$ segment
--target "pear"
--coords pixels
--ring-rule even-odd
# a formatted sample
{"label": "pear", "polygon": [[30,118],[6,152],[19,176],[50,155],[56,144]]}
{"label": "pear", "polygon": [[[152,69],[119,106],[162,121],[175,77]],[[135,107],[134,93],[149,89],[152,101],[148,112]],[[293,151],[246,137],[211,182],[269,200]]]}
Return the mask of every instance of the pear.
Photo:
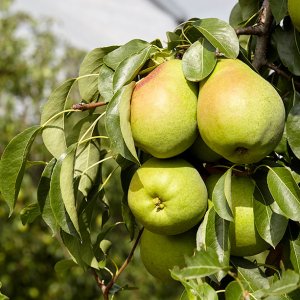
{"label": "pear", "polygon": [[233,163],[247,164],[258,162],[273,151],[281,139],[283,133],[285,121],[285,109],[280,96],[271,84],[245,64],[237,59],[220,59],[208,79],[201,83],[198,101],[198,109],[197,113],[199,130],[202,137],[206,144],[214,151]]}
{"label": "pear", "polygon": [[173,59],[163,63],[154,69],[149,75],[137,82],[132,95],[131,102],[131,115],[130,119],[133,138],[137,147],[157,158],[167,158],[175,156],[185,151],[195,140],[197,136],[197,103],[198,87],[185,79],[182,69],[182,62],[178,59]]}
{"label": "pear", "polygon": [[288,12],[292,21],[293,24],[296,29],[300,32],[300,0],[288,0]]}

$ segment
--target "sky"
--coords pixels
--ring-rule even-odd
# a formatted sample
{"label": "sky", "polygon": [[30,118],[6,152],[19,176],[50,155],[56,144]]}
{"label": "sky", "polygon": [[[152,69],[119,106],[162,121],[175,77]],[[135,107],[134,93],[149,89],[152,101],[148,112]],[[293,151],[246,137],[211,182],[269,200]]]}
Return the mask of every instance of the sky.
{"label": "sky", "polygon": [[[186,20],[193,17],[203,18],[214,17],[228,21],[230,12],[237,0],[212,0],[208,1],[194,0],[102,0],[65,0],[61,1],[57,0],[15,0],[15,9],[27,11],[35,17],[41,19],[49,17],[54,20],[54,24],[53,29],[62,39],[66,39],[69,43],[81,49],[88,50],[98,47],[123,44],[134,38],[139,38],[148,41],[158,38],[165,42],[167,31],[173,31],[177,25],[175,19]],[[171,15],[160,9],[159,6],[164,6],[170,11]]]}

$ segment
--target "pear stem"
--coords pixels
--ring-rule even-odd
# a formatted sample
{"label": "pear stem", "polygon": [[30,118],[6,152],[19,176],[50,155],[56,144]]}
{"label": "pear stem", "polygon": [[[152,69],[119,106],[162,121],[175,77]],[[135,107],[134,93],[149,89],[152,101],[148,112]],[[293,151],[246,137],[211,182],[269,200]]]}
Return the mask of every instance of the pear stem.
{"label": "pear stem", "polygon": [[72,108],[72,109],[77,110],[83,111],[96,108],[97,107],[103,106],[107,104],[106,102],[94,102],[90,103],[78,103],[73,105]]}

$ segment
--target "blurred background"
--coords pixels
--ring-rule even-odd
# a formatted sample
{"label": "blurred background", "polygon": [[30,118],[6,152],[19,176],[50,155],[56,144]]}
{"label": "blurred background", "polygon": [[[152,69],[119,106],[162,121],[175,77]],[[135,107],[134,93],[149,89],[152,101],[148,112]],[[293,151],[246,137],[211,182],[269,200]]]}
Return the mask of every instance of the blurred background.
{"label": "blurred background", "polygon": [[[0,157],[8,142],[18,133],[31,125],[39,123],[40,109],[53,89],[64,80],[78,75],[79,66],[86,53],[96,47],[124,44],[135,37],[149,41],[159,38],[164,42],[166,38],[165,32],[174,30],[177,25],[186,20],[193,17],[205,18],[214,17],[228,21],[230,12],[236,0],[213,0],[207,1],[187,0],[183,1],[175,0],[66,0],[62,1],[44,0],[0,0]],[[31,224],[23,225],[19,214],[22,210],[24,203],[34,202],[40,169],[34,168],[24,178],[15,213],[9,219],[7,205],[0,196],[0,272],[1,292],[14,300],[38,299],[42,300],[101,299],[99,291],[91,274],[85,273],[82,269],[75,267],[67,274],[59,274],[54,271],[55,264],[66,256],[57,239],[53,238],[44,223],[38,220]],[[115,298],[139,300],[172,299],[181,292],[176,288],[167,290],[156,282],[143,268],[137,252],[135,258],[121,277],[121,281],[128,282],[133,286],[140,286],[138,290],[126,292]],[[31,160],[49,160],[48,154],[43,147],[41,141],[37,140],[34,144],[34,149]],[[112,182],[110,188],[116,204],[121,196],[119,182]],[[121,262],[128,252],[130,245],[123,242],[117,254]]]}

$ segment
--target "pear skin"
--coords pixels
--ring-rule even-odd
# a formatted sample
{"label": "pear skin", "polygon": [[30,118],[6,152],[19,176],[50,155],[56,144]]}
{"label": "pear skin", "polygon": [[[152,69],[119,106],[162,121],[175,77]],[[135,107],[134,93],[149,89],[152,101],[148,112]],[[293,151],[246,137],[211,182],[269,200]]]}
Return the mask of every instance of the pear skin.
{"label": "pear skin", "polygon": [[272,85],[244,63],[237,59],[221,59],[207,80],[201,84],[198,101],[198,109],[197,113],[199,130],[202,137],[206,144],[214,151],[233,163],[247,164],[258,162],[272,152],[279,142],[283,133],[285,121],[285,109],[282,100],[280,96]]}
{"label": "pear skin", "polygon": [[197,85],[186,80],[182,71],[182,61],[177,59],[172,59],[161,64],[148,75],[137,83],[134,89],[131,101],[131,115],[130,119],[133,138],[137,147],[157,158],[167,158],[175,156],[183,152],[192,145],[197,136],[197,99],[198,89]]}
{"label": "pear skin", "polygon": [[300,32],[300,0],[288,0],[288,12],[292,21],[293,24],[296,29]]}

